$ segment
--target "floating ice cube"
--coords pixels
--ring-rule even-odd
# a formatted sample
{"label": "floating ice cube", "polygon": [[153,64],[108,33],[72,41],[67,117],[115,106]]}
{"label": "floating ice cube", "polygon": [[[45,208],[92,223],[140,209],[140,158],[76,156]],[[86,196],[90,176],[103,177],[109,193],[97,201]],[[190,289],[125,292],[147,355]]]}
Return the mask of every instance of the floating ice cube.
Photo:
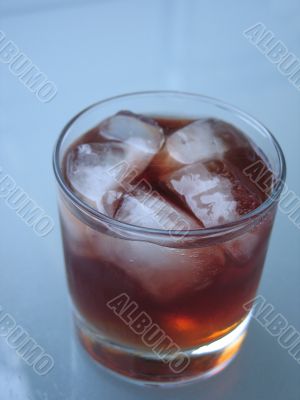
{"label": "floating ice cube", "polygon": [[231,182],[231,192],[234,198],[237,202],[237,211],[239,216],[246,214],[257,208],[261,203],[263,199],[259,190],[256,186],[251,184],[248,179],[238,167],[231,162],[227,161],[215,160],[211,160],[205,163],[205,167],[209,170],[211,174],[217,175],[227,179]]}
{"label": "floating ice cube", "polygon": [[155,154],[159,151],[164,141],[164,136],[163,129],[153,120],[127,111],[125,112],[121,112],[103,121],[99,126],[99,134],[103,137],[110,140],[117,140],[128,144],[141,150],[146,153]]}
{"label": "floating ice cube", "polygon": [[[97,241],[94,236],[90,242],[96,252],[103,260],[107,260],[122,269],[147,293],[160,302],[167,302],[189,290],[201,290],[211,284],[218,273],[223,269],[224,261],[224,251],[217,246],[206,247],[197,249],[186,249],[166,247],[166,242],[162,239],[155,244],[146,240],[129,240],[107,237],[103,240],[103,234],[101,240]],[[115,219],[131,224],[149,228],[180,231],[180,229],[199,229],[201,225],[181,209],[170,204],[160,195],[143,188],[136,188],[132,193],[123,195],[119,203],[119,207],[115,215]],[[111,200],[115,200],[114,193]]]}
{"label": "floating ice cube", "polygon": [[194,214],[205,227],[210,227],[227,223],[238,218],[237,203],[232,193],[232,182],[227,178],[209,171],[205,164],[200,162],[184,167],[163,177],[164,183]]}
{"label": "floating ice cube", "polygon": [[224,269],[225,259],[223,250],[218,246],[213,246],[189,249],[171,248],[152,243],[145,240],[141,241],[129,240],[106,236],[101,233],[97,233],[90,239],[91,249],[91,254],[98,254],[99,262],[110,262],[116,268],[120,268],[131,278],[137,289],[143,291],[154,300],[160,303],[165,303],[189,293],[190,290],[203,290],[213,283],[216,278]]}
{"label": "floating ice cube", "polygon": [[136,188],[133,192],[124,195],[120,206],[115,215],[116,219],[130,224],[154,229],[173,230],[185,230],[198,229],[202,227],[198,222],[176,206],[172,205],[157,192],[140,188]]}
{"label": "floating ice cube", "polygon": [[[151,296],[153,300],[159,303],[165,303],[171,301],[179,296],[183,296],[191,290],[203,290],[213,283],[218,274],[224,269],[225,258],[223,250],[218,246],[188,249],[165,247],[162,239],[162,245],[149,242],[145,240],[137,240],[114,237],[91,228],[78,220],[66,209],[67,213],[63,213],[63,225],[66,230],[64,237],[74,253],[81,257],[86,257],[99,260],[99,264],[107,262],[111,263],[113,268],[120,268],[129,277],[139,290],[143,290],[147,296]],[[134,208],[130,208],[125,214],[129,216],[128,221],[135,222]],[[138,198],[142,201],[142,192]]]}
{"label": "floating ice cube", "polygon": [[107,191],[119,188],[122,189],[127,189],[128,180],[134,171],[134,176],[142,172],[147,166],[150,158],[144,157],[144,154],[124,143],[114,142],[108,142],[106,143],[98,143],[80,144],[68,154],[67,159],[66,174],[71,187],[81,199],[100,211],[101,212],[105,211],[103,206],[102,199]]}
{"label": "floating ice cube", "polygon": [[[160,246],[159,240],[154,243],[145,240],[123,239],[101,235],[97,241],[95,236],[91,238],[90,243],[93,248],[92,252],[99,255],[99,259],[110,262],[117,268],[121,268],[135,283],[136,287],[143,291],[155,301],[164,303],[189,293],[189,291],[203,290],[213,283],[218,274],[223,271],[225,259],[223,250],[218,246],[213,246],[198,248],[176,248],[166,247],[163,238]],[[123,222],[144,224],[153,227],[162,228],[155,215],[154,221],[146,216],[143,208],[139,209],[140,205],[138,200],[128,197],[123,205],[124,209],[119,210],[118,215],[123,217]],[[173,226],[171,221],[169,227]]]}
{"label": "floating ice cube", "polygon": [[216,158],[219,154],[221,157],[227,149],[226,145],[220,137],[216,134],[209,121],[203,120],[198,120],[175,132],[166,140],[166,148],[170,156],[182,164],[190,164],[201,160],[205,160],[211,158]]}
{"label": "floating ice cube", "polygon": [[212,284],[217,275],[223,270],[225,261],[223,250],[216,246],[190,249],[170,248],[143,241],[125,241],[121,246],[124,255],[115,247],[115,255],[119,266],[138,282],[141,287],[156,300],[161,303],[170,301],[174,299],[189,293],[190,290],[203,290]]}
{"label": "floating ice cube", "polygon": [[223,159],[229,150],[240,148],[251,149],[250,143],[244,134],[232,125],[223,121],[216,119],[210,118],[208,119],[200,119],[191,123],[176,131],[167,138],[165,145],[162,151],[155,160],[155,164],[166,171],[177,170],[180,166],[192,164],[201,161],[206,161],[212,159]]}

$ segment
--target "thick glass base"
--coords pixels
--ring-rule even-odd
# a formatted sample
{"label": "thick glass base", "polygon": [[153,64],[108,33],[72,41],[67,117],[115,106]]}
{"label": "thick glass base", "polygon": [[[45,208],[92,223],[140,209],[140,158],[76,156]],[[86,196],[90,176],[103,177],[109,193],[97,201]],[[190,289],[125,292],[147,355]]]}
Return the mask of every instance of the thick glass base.
{"label": "thick glass base", "polygon": [[200,379],[207,378],[219,372],[227,366],[237,353],[246,335],[247,326],[251,317],[250,314],[233,330],[221,338],[210,343],[199,347],[182,351],[189,360],[188,365],[181,371],[176,371],[172,368],[167,356],[162,359],[158,357],[150,350],[144,351],[127,348],[108,341],[104,339],[91,327],[75,314],[75,325],[80,340],[84,347],[91,356],[95,360],[103,366],[116,373],[122,377],[139,384],[147,385],[170,386],[191,382]]}

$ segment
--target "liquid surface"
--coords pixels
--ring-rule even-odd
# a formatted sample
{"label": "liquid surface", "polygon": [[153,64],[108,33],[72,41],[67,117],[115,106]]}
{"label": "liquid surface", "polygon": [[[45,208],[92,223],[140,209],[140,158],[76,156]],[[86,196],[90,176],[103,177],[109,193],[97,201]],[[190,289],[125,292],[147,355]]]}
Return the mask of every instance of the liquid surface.
{"label": "liquid surface", "polygon": [[247,167],[261,159],[260,152],[248,137],[233,126],[223,121],[211,118],[194,121],[162,119],[153,119],[124,111],[103,121],[99,126],[82,136],[68,151],[64,161],[65,178],[69,186],[82,200],[102,213],[121,221],[131,224],[151,228],[173,230],[206,228],[225,224],[236,220],[255,209],[266,199],[268,191],[263,192],[253,184],[243,171]]}

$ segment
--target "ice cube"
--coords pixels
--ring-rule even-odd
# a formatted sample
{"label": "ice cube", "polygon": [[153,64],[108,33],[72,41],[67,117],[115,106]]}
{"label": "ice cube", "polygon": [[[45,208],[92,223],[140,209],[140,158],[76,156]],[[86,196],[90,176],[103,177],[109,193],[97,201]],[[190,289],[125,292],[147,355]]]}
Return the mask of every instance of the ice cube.
{"label": "ice cube", "polygon": [[205,227],[210,227],[223,224],[237,219],[239,215],[237,211],[237,202],[232,193],[232,183],[230,179],[221,175],[211,172],[204,163],[200,162],[184,167],[163,177],[162,180],[168,189],[174,193],[193,213]]}
{"label": "ice cube", "polygon": [[[155,301],[161,303],[171,301],[177,297],[182,296],[190,290],[203,290],[213,283],[218,274],[223,270],[225,257],[224,252],[218,245],[206,246],[195,248],[181,248],[169,235],[169,240],[164,238],[135,236],[124,232],[113,237],[94,231],[92,235],[87,235],[89,242],[90,251],[103,262],[109,262],[117,268],[121,268],[138,288],[143,291]],[[114,218],[129,224],[152,228],[169,230],[196,229],[200,227],[197,221],[178,208],[172,205],[160,196],[155,195],[141,187],[134,189],[132,193],[123,193],[121,200],[117,198],[118,208]],[[111,196],[112,203],[116,200],[114,192]]]}
{"label": "ice cube", "polygon": [[257,208],[261,203],[263,199],[259,190],[256,186],[252,184],[239,168],[231,162],[227,161],[215,160],[211,160],[205,163],[205,165],[212,174],[216,174],[230,181],[232,185],[231,188],[231,192],[233,196],[237,202],[237,211],[239,216],[246,214]]}
{"label": "ice cube", "polygon": [[172,205],[157,192],[148,187],[147,190],[141,187],[136,189],[129,193],[124,195],[121,201],[121,204],[115,215],[116,219],[130,224],[155,229],[172,230],[176,231],[181,230],[199,229],[203,226],[185,212],[173,205]]}
{"label": "ice cube", "polygon": [[226,145],[223,141],[216,133],[213,129],[209,121],[203,120],[198,120],[175,132],[166,140],[166,148],[171,157],[183,164],[190,164],[198,161],[216,157],[218,155],[222,156],[228,147]]}
{"label": "ice cube", "polygon": [[170,248],[147,242],[137,241],[123,241],[124,258],[115,246],[115,253],[118,264],[121,267],[133,278],[138,282],[140,286],[158,302],[167,302],[189,293],[190,290],[203,290],[213,283],[218,274],[223,270],[225,260],[223,251],[216,246],[188,249]]}
{"label": "ice cube", "polygon": [[[84,223],[76,219],[66,206],[62,210],[63,227],[65,231],[64,239],[68,247],[79,257],[85,257],[98,261],[100,266],[108,261],[115,268],[120,268],[136,286],[137,290],[143,291],[155,301],[159,303],[165,303],[185,294],[190,290],[203,290],[213,283],[219,273],[223,271],[225,259],[224,254],[220,246],[213,246],[188,249],[165,247],[163,239],[160,246],[160,238],[155,244],[150,242],[145,238],[139,241],[132,238],[121,238],[116,235],[113,236],[93,229]],[[132,215],[135,209],[131,209]]]}
{"label": "ice cube", "polygon": [[[163,239],[159,242],[154,243],[146,241],[128,240],[117,238],[112,240],[108,238],[103,247],[103,241],[97,245],[97,251],[100,252],[102,258],[106,259],[123,269],[133,279],[150,295],[159,302],[167,302],[181,295],[190,290],[201,290],[210,285],[222,269],[224,264],[224,253],[219,246],[186,249],[166,247]],[[169,230],[192,229],[198,229],[202,226],[186,213],[168,202],[158,193],[140,188],[136,188],[132,193],[123,195],[116,213],[115,218],[124,222],[149,228]]]}
{"label": "ice cube", "polygon": [[106,139],[124,142],[132,146],[137,148],[146,153],[155,154],[159,151],[164,141],[164,133],[162,128],[152,119],[126,111],[127,112],[121,112],[103,121],[99,126],[99,134]]}
{"label": "ice cube", "polygon": [[[146,241],[128,240],[114,237],[114,238],[99,233],[95,233],[90,242],[92,254],[98,254],[100,262],[109,262],[116,268],[122,269],[132,280],[135,284],[137,290],[143,291],[155,301],[161,303],[165,303],[184,295],[190,291],[203,290],[213,283],[216,278],[224,269],[225,258],[222,249],[218,246],[213,246],[189,249],[171,248]],[[96,241],[96,234],[98,238]]]}
{"label": "ice cube", "polygon": [[123,239],[116,237],[111,237],[95,232],[90,238],[91,253],[97,255],[98,253],[99,263],[108,261],[116,268],[121,268],[136,286],[136,290],[145,292],[145,296],[150,296],[152,300],[161,303],[166,303],[186,294],[190,291],[198,291],[203,290],[213,283],[216,278],[224,269],[225,258],[223,250],[218,245],[200,248],[191,248],[187,249],[166,247],[162,244],[149,242],[146,237],[143,240]]}
{"label": "ice cube", "polygon": [[176,131],[168,137],[161,152],[154,161],[158,169],[160,168],[167,172],[178,168],[183,165],[187,165],[201,161],[206,161],[212,159],[223,159],[226,153],[232,149],[243,148],[251,149],[250,143],[244,134],[232,125],[220,120],[211,118],[205,119],[204,118],[195,121]]}
{"label": "ice cube", "polygon": [[133,148],[125,143],[113,142],[105,143],[91,143],[81,144],[68,153],[66,167],[66,174],[71,187],[81,199],[101,212],[105,212],[102,200],[105,193],[118,188],[123,189],[127,189],[128,179],[132,177],[132,171],[134,176],[139,175],[147,166],[150,160],[143,153]]}

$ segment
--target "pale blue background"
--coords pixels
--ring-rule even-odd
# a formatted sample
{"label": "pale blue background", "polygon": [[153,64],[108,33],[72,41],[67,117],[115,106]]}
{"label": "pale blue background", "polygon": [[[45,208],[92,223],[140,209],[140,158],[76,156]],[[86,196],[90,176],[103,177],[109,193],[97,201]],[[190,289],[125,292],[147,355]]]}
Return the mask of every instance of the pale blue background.
{"label": "pale blue background", "polygon": [[[9,349],[4,340],[0,337],[0,398],[4,400],[70,400],[153,399],[187,400],[191,399],[228,400],[276,399],[296,400],[300,398],[300,367],[256,321],[252,322],[249,335],[241,353],[228,369],[210,380],[186,387],[167,390],[142,388],[125,383],[99,370],[85,355],[74,341],[67,298],[55,197],[55,184],[51,167],[51,153],[54,142],[63,125],[77,112],[94,101],[125,92],[152,89],[176,89],[197,92],[220,98],[237,105],[255,116],[272,130],[283,147],[288,162],[288,186],[300,195],[299,169],[300,127],[300,94],[255,47],[243,37],[242,31],[261,20],[294,53],[300,58],[300,0],[274,0],[243,2],[234,1],[164,0],[43,1],[33,0],[0,0],[0,27],[60,89],[56,98],[48,104],[42,104],[10,73],[6,65],[0,65],[0,164],[56,221],[55,230],[47,237],[41,240],[0,200],[1,239],[0,252],[0,304],[55,358],[55,369],[46,377],[39,377]],[[300,331],[300,267],[299,232],[284,215],[278,214],[260,292]]]}

